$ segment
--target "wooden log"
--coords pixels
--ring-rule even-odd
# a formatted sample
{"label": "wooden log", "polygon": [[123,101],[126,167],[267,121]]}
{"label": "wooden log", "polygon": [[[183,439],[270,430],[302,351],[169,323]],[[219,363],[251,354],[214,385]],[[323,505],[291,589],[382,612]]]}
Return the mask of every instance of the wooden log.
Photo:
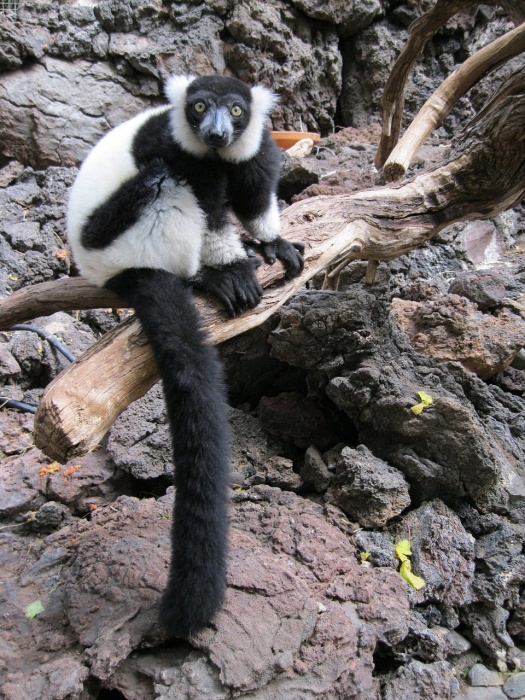
{"label": "wooden log", "polygon": [[75,278],[63,278],[53,281],[45,282],[20,289],[20,290],[0,302],[0,331],[5,331],[15,324],[41,316],[49,315],[58,311],[65,311],[122,306],[123,302],[111,292],[95,287],[82,277]]}
{"label": "wooden log", "polygon": [[439,87],[425,103],[389,156],[384,165],[385,181],[395,181],[404,175],[418,150],[432,132],[441,125],[461,97],[486,74],[511,58],[525,51],[525,22],[477,52],[456,69]]}

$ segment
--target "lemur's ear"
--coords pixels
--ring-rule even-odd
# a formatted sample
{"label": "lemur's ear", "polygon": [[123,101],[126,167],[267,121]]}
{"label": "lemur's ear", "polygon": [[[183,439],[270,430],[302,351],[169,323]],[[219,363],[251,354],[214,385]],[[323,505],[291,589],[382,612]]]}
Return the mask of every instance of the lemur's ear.
{"label": "lemur's ear", "polygon": [[278,103],[278,96],[274,94],[271,90],[262,85],[258,85],[251,88],[251,95],[252,99],[251,110],[252,114],[260,115],[264,118],[269,115],[274,108]]}
{"label": "lemur's ear", "polygon": [[185,105],[186,93],[187,89],[190,83],[194,80],[194,76],[176,75],[172,75],[167,81],[164,88],[165,95],[173,106]]}

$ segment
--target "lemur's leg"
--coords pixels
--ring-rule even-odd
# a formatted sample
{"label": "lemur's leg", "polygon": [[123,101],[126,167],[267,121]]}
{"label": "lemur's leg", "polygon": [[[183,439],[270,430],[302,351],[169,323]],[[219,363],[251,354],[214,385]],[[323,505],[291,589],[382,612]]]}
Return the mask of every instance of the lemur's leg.
{"label": "lemur's leg", "polygon": [[238,231],[233,224],[229,223],[219,230],[207,231],[203,235],[201,251],[201,267],[197,275],[191,280],[194,287],[210,293],[218,298],[224,305],[229,316],[233,317],[248,309],[254,308],[260,301],[263,291],[255,273],[256,268],[260,265],[260,261],[255,257],[248,257]]}

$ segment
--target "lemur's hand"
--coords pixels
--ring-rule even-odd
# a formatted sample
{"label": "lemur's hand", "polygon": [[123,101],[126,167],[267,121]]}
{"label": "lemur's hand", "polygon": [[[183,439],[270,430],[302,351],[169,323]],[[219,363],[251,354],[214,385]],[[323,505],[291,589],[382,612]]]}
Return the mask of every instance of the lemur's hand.
{"label": "lemur's hand", "polygon": [[263,290],[254,272],[261,263],[258,258],[252,258],[241,259],[219,268],[204,266],[200,269],[196,276],[189,281],[193,287],[209,293],[218,298],[224,305],[229,317],[237,316],[247,309],[251,309],[258,305],[263,294]]}
{"label": "lemur's hand", "polygon": [[303,256],[305,247],[304,244],[296,242],[292,243],[279,236],[270,242],[261,242],[261,251],[266,262],[272,265],[277,258],[283,263],[286,269],[286,278],[291,278],[297,276],[302,272],[304,265],[304,260]]}

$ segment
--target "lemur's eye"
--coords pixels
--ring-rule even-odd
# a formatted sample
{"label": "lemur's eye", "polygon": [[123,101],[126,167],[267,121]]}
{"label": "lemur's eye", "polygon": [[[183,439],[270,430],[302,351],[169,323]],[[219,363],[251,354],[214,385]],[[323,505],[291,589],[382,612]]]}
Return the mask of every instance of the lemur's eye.
{"label": "lemur's eye", "polygon": [[233,117],[239,117],[241,116],[243,112],[242,108],[238,105],[235,105],[232,107],[230,112]]}
{"label": "lemur's eye", "polygon": [[200,101],[194,104],[194,111],[200,114],[204,113],[206,110],[206,106],[204,102]]}

